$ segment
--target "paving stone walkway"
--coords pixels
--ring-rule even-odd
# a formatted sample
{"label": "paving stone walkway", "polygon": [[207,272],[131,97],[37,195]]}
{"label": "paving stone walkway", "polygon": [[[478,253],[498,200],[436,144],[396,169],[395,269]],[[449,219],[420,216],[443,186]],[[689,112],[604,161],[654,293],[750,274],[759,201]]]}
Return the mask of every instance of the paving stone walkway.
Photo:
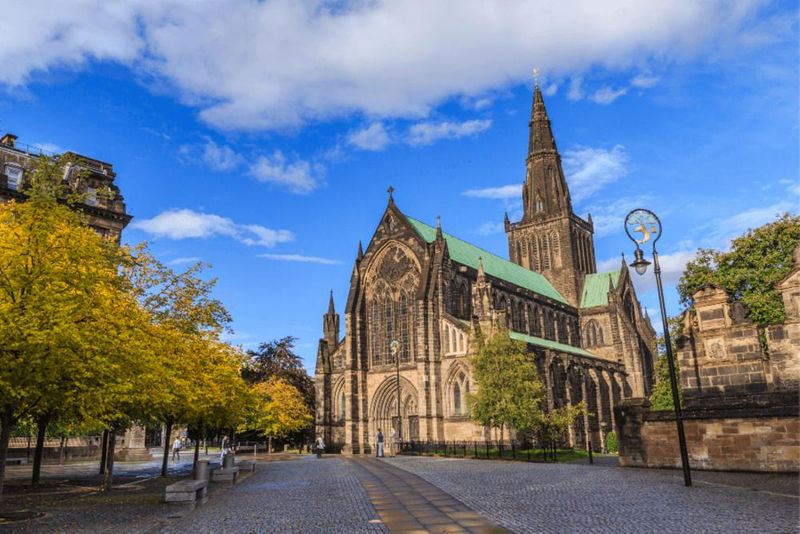
{"label": "paving stone walkway", "polygon": [[[519,533],[562,532],[719,532],[798,533],[800,503],[796,491],[796,477],[790,476],[731,474],[719,473],[697,473],[695,486],[684,488],[680,472],[673,470],[628,469],[611,466],[567,464],[546,464],[419,457],[395,457],[385,461],[419,476],[456,498],[476,512],[502,526]],[[761,481],[762,492],[754,480]]]}
{"label": "paving stone walkway", "polygon": [[354,463],[336,455],[317,459],[310,455],[287,461],[260,463],[252,476],[228,490],[219,492],[210,498],[208,503],[167,526],[162,532],[221,533],[289,532],[308,533],[342,533],[387,532],[355,472]]}

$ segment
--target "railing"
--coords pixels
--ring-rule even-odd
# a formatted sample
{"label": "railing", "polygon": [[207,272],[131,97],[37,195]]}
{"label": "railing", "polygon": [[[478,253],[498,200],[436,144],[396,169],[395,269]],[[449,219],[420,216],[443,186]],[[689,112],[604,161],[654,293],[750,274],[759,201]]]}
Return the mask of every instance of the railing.
{"label": "railing", "polygon": [[512,460],[532,462],[542,462],[565,461],[583,459],[587,456],[585,451],[564,447],[562,443],[555,442],[540,444],[532,442],[486,440],[482,441],[421,441],[401,442],[400,447],[400,455],[414,455],[435,456],[459,458]]}

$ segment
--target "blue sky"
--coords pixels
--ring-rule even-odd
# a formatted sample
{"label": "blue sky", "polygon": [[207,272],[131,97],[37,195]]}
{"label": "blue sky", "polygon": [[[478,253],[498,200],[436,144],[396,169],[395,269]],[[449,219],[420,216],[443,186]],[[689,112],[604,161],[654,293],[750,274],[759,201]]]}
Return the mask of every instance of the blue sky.
{"label": "blue sky", "polygon": [[[730,238],[785,211],[800,212],[798,11],[796,2],[558,2],[420,2],[220,1],[76,2],[33,1],[10,7],[0,24],[0,129],[18,134],[20,141],[54,151],[71,150],[113,163],[133,222],[123,237],[127,243],[148,240],[158,257],[180,269],[196,259],[212,264],[209,274],[219,278],[217,294],[235,316],[231,341],[249,348],[261,341],[293,334],[310,371],[330,288],[341,312],[359,239],[366,245],[387,201],[386,187],[394,185],[396,202],[405,213],[432,223],[439,214],[446,231],[507,257],[502,213],[518,219],[522,203],[515,190],[523,179],[534,65],[541,69],[540,79],[578,214],[592,213],[596,227],[596,251],[601,268],[617,268],[621,252],[632,255],[621,220],[632,207],[647,207],[659,213],[665,225],[661,246],[669,312],[679,311],[674,283],[697,247],[726,247]],[[653,312],[657,304],[651,274],[637,281],[643,303]]]}

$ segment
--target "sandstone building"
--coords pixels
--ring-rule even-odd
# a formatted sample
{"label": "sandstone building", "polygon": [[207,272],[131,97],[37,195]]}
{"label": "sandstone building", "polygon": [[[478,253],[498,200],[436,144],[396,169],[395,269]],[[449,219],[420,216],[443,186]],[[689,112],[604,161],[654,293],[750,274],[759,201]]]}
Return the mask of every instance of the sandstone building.
{"label": "sandstone building", "polygon": [[[504,324],[514,339],[524,341],[537,364],[547,390],[549,408],[586,401],[590,411],[598,415],[577,422],[569,433],[570,443],[582,446],[588,439],[597,450],[605,447],[605,436],[614,426],[614,408],[623,398],[648,396],[652,385],[655,334],[638,301],[625,262],[616,271],[597,273],[591,217],[584,219],[574,213],[559,154],[539,85],[534,90],[525,178],[521,191],[525,211],[520,222],[505,221],[510,261],[472,245],[445,232],[438,222],[434,227],[407,215],[395,204],[390,187],[389,202],[365,251],[359,244],[344,314],[344,337],[340,336],[340,321],[331,296],[317,355],[317,431],[329,444],[340,445],[345,452],[362,453],[370,451],[377,429],[399,428],[403,440],[471,440],[488,438],[488,431],[471,421],[466,396],[475,389],[468,360],[476,327],[485,332]],[[399,387],[400,421],[397,421]]]}
{"label": "sandstone building", "polygon": [[[116,175],[111,164],[76,154],[67,152],[75,157],[77,163],[66,170],[64,178],[76,192],[85,194],[83,201],[76,207],[89,217],[89,223],[93,229],[102,235],[120,241],[122,231],[133,218],[127,214],[124,199],[114,181]],[[7,133],[0,138],[0,201],[14,200],[21,201],[25,199],[23,192],[27,178],[34,170],[41,152],[17,144],[15,135]],[[97,193],[107,189],[112,192],[111,199]]]}

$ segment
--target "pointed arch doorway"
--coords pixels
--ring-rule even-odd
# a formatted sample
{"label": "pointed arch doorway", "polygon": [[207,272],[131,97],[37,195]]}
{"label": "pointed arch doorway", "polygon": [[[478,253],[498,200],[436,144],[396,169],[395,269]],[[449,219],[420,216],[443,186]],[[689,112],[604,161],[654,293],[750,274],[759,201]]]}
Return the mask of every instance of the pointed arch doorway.
{"label": "pointed arch doorway", "polygon": [[384,379],[373,396],[370,409],[370,439],[372,441],[380,428],[388,438],[393,429],[397,431],[402,441],[419,441],[418,392],[410,381],[400,376],[400,417],[398,421],[397,397],[397,378],[393,375]]}

